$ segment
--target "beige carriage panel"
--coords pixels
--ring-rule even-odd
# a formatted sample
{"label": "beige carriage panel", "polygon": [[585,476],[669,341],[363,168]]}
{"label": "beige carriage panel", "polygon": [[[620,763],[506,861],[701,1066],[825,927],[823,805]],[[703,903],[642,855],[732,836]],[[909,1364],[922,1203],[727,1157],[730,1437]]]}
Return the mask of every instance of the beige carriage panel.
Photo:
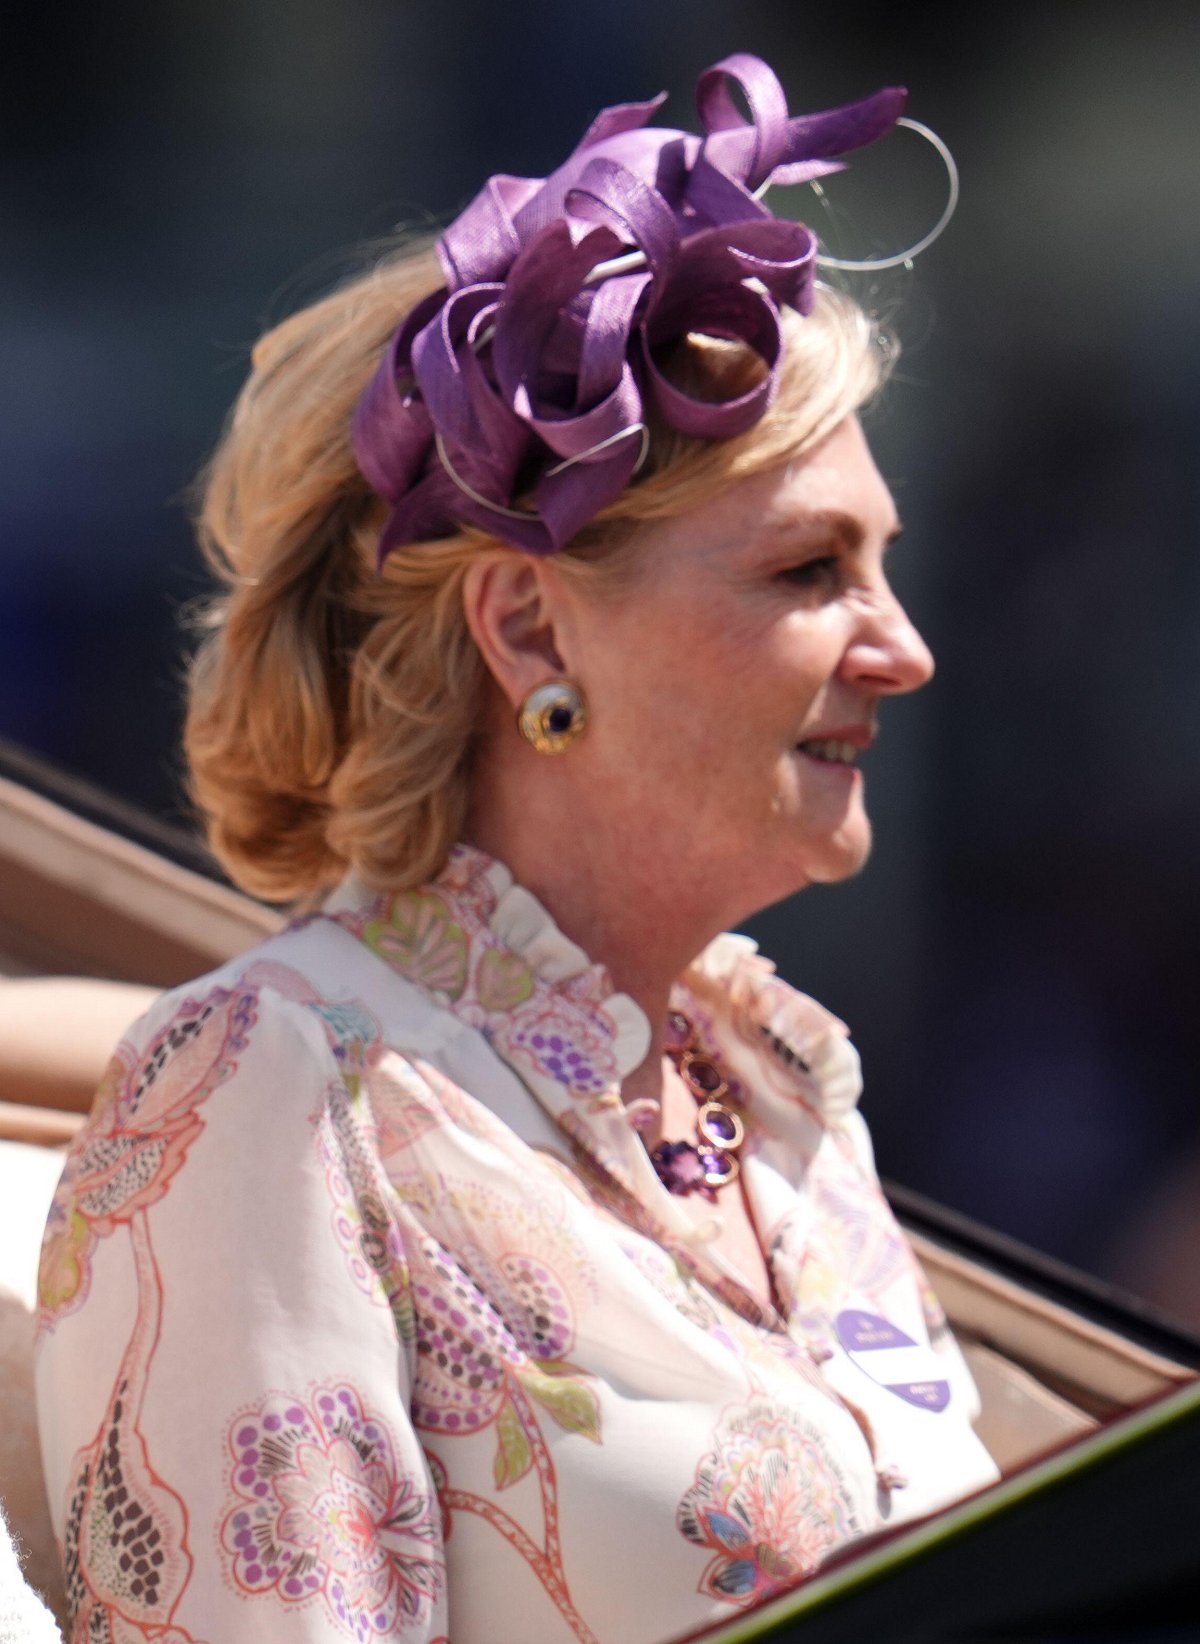
{"label": "beige carriage panel", "polygon": [[281,914],[82,818],[13,782],[0,777],[0,972],[19,974],[65,972],[127,980],[165,987],[184,982],[261,940],[281,925]]}
{"label": "beige carriage panel", "polygon": [[910,1233],[911,1241],[957,1334],[999,1352],[1078,1410],[1101,1420],[1165,1393],[1196,1377],[1193,1368],[1147,1349],[1057,1303],[1047,1299],[926,1236]]}

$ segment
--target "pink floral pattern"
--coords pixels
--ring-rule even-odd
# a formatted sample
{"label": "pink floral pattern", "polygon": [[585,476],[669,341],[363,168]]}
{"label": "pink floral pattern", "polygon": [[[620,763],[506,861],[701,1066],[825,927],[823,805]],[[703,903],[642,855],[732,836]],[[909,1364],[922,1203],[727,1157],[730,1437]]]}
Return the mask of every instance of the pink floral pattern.
{"label": "pink floral pattern", "polygon": [[[204,1125],[198,1108],[221,1083],[232,1076],[257,1013],[253,991],[216,989],[201,999],[185,998],[140,1057],[129,1043],[119,1046],[98,1091],[89,1120],[70,1155],[51,1208],[44,1237],[39,1276],[39,1328],[45,1331],[85,1299],[90,1285],[91,1259],[96,1243],[161,1199]],[[172,1078],[160,1083],[159,1075],[170,1057]]]}
{"label": "pink floral pattern", "polygon": [[288,1606],[322,1604],[342,1632],[358,1641],[401,1636],[427,1618],[446,1579],[440,1551],[440,1513],[431,1490],[399,1468],[386,1425],[368,1412],[360,1395],[348,1384],[316,1385],[305,1398],[273,1393],[234,1419],[229,1434],[231,1502],[222,1520],[221,1541],[233,1584],[251,1596],[271,1594]]}
{"label": "pink floral pattern", "polygon": [[535,1462],[530,1426],[536,1424],[529,1401],[541,1407],[559,1427],[601,1442],[601,1421],[598,1401],[589,1381],[561,1356],[573,1343],[569,1303],[563,1287],[542,1261],[514,1253],[501,1258],[502,1288],[497,1300],[507,1300],[516,1328],[458,1262],[431,1239],[413,1257],[413,1290],[418,1366],[412,1401],[414,1422],[422,1431],[445,1436],[467,1436],[497,1423],[496,1481],[500,1485],[516,1482]]}
{"label": "pink floral pattern", "polygon": [[[554,1427],[601,1444],[601,1406],[589,1379],[560,1357],[547,1356],[572,1345],[573,1333],[566,1293],[550,1269],[535,1257],[512,1253],[500,1256],[498,1296],[516,1321],[515,1329],[468,1273],[434,1241],[426,1240],[414,1262],[413,1286],[418,1367],[411,1403],[416,1427],[432,1437],[467,1438],[491,1428],[496,1435],[491,1479],[497,1494],[530,1477],[536,1480],[543,1518],[540,1544],[495,1500],[475,1491],[438,1485],[449,1532],[451,1510],[476,1515],[494,1528],[533,1570],[580,1644],[596,1644],[571,1598],[559,1533],[558,1480],[541,1418],[548,1415]],[[439,1461],[437,1477],[446,1479],[444,1464]]]}
{"label": "pink floral pattern", "polygon": [[519,1016],[507,1016],[492,1027],[491,1036],[510,1065],[568,1088],[576,1097],[601,1097],[620,1077],[612,1058],[611,1033],[600,1023],[584,1020],[573,1021],[569,1028],[556,1001],[549,999],[539,1009],[522,1012]]}
{"label": "pink floral pattern", "polygon": [[391,1185],[380,1165],[370,1122],[346,1089],[339,1085],[328,1090],[317,1123],[317,1143],[324,1166],[334,1234],[346,1255],[347,1267],[357,1287],[372,1300],[390,1309],[400,1341],[412,1342],[414,1332],[410,1275]]}
{"label": "pink floral pattern", "polygon": [[715,1553],[701,1577],[700,1591],[741,1608],[760,1602],[813,1572],[828,1553],[860,1530],[852,1492],[836,1467],[820,1432],[773,1401],[757,1400],[726,1413],[714,1435],[714,1447],[699,1464],[695,1482],[680,1501],[676,1522],[685,1538]]}
{"label": "pink floral pattern", "polygon": [[645,1056],[646,1021],[499,866],[459,849],[431,887],[379,897],[348,881],[329,905],[205,984],[176,994],[130,1032],[71,1157],[48,1229],[42,1275],[44,1453],[66,1559],[74,1644],[203,1644],[280,1632],[309,1644],[382,1642],[493,1644],[500,1595],[504,1637],[648,1644],[703,1626],[811,1574],[834,1549],[878,1525],[881,1481],[909,1475],[890,1517],[924,1512],[991,1477],[967,1427],[971,1395],[948,1340],[938,1350],[959,1391],[939,1416],[905,1404],[816,1338],[840,1308],[877,1301],[916,1340],[927,1289],[878,1191],[861,1123],[825,1098],[853,1099],[854,1054],[819,1006],[798,1002],[739,938],[718,939],[681,981],[704,1043],[739,1087],[750,1134],[742,1168],[785,1318],[752,1296],[664,1195],[622,1110],[619,1081]]}
{"label": "pink floral pattern", "polygon": [[613,1050],[618,1027],[609,1007],[615,995],[604,967],[589,966],[551,985],[524,956],[511,950],[491,924],[500,898],[491,877],[494,864],[479,852],[459,845],[436,883],[424,889],[381,896],[360,914],[342,913],[337,916],[401,975],[483,1033],[511,1066],[525,1077],[562,1090],[579,1102],[604,1100],[622,1076]]}
{"label": "pink floral pattern", "polygon": [[446,1125],[488,1142],[508,1157],[524,1159],[522,1147],[509,1127],[502,1123],[482,1102],[467,1094],[428,1060],[414,1055],[411,1059],[395,1057],[371,1073],[369,1089],[377,1146],[381,1159],[401,1170],[405,1163],[402,1155],[430,1131]]}
{"label": "pink floral pattern", "polygon": [[500,1265],[508,1290],[517,1300],[518,1333],[522,1346],[532,1359],[544,1360],[562,1360],[575,1339],[570,1298],[559,1279],[546,1262],[524,1253],[508,1253],[501,1258]]}
{"label": "pink floral pattern", "polygon": [[412,1402],[414,1422],[428,1432],[451,1435],[478,1431],[494,1421],[507,1397],[508,1372],[523,1369],[526,1357],[493,1304],[446,1252],[427,1240],[413,1285],[418,1366]]}
{"label": "pink floral pattern", "polygon": [[156,1473],[142,1425],[145,1392],[161,1324],[162,1284],[143,1211],[134,1213],[129,1232],[139,1290],[139,1303],[133,1335],[123,1355],[117,1378],[95,1438],[74,1458],[63,1540],[65,1589],[72,1625],[70,1644],[138,1644],[142,1641],[199,1644],[174,1626],[174,1614],[190,1578],[193,1562],[187,1543],[188,1513],[181,1495]]}
{"label": "pink floral pattern", "polygon": [[450,904],[435,890],[400,892],[386,899],[376,916],[367,920],[363,928],[364,940],[399,972],[448,1004],[458,1000],[464,991],[468,970],[468,939]]}
{"label": "pink floral pattern", "polygon": [[918,1289],[929,1327],[934,1327],[938,1310],[926,1281],[877,1183],[864,1177],[851,1149],[843,1137],[835,1137],[824,1151],[809,1184],[817,1215],[798,1224],[789,1221],[779,1232],[776,1244],[797,1274],[791,1314],[798,1330],[811,1339],[827,1339],[842,1297],[851,1291],[859,1303],[886,1313],[897,1287]]}

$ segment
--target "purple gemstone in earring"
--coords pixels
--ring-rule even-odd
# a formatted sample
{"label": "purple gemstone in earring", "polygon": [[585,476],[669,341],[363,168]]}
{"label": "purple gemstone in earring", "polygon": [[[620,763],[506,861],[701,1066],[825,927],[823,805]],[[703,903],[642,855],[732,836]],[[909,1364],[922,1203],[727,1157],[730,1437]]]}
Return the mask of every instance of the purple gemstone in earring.
{"label": "purple gemstone in earring", "polygon": [[556,705],[548,712],[546,724],[549,730],[556,735],[561,735],[569,730],[573,722],[573,711],[565,705]]}

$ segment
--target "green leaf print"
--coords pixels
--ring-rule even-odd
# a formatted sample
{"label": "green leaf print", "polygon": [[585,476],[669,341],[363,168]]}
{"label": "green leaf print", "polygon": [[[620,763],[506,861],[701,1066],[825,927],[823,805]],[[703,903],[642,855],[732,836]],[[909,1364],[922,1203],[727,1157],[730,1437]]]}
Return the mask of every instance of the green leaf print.
{"label": "green leaf print", "polygon": [[481,1005],[489,1012],[510,1012],[529,997],[533,988],[533,975],[529,964],[517,954],[489,948],[484,954],[479,964],[477,976],[477,990]]}
{"label": "green leaf print", "polygon": [[515,1483],[529,1471],[533,1462],[532,1451],[526,1434],[511,1399],[506,1398],[497,1419],[498,1446],[494,1464],[494,1477],[497,1490],[503,1489]]}
{"label": "green leaf print", "polygon": [[467,977],[467,939],[463,928],[452,920],[450,910],[438,895],[428,892],[405,892],[393,898],[388,919],[370,921],[364,928],[364,940],[410,981],[453,1002],[462,995]]}
{"label": "green leaf print", "polygon": [[599,1404],[596,1394],[579,1373],[570,1373],[572,1368],[557,1361],[528,1362],[518,1373],[522,1384],[531,1397],[537,1401],[563,1429],[585,1436],[597,1444],[601,1444],[601,1418]]}
{"label": "green leaf print", "polygon": [[407,1272],[405,1272],[398,1287],[390,1291],[387,1298],[398,1337],[404,1344],[409,1344],[416,1340],[416,1321],[414,1304]]}

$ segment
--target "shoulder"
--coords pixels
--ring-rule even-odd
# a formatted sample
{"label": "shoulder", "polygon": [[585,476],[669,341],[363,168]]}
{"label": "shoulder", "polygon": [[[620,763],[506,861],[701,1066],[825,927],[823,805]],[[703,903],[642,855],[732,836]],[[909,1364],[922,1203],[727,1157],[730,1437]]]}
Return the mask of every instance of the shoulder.
{"label": "shoulder", "polygon": [[108,1098],[116,1099],[130,1121],[137,1110],[156,1106],[156,1093],[168,1084],[175,1092],[185,1085],[196,1100],[210,1095],[217,1086],[235,1078],[246,1060],[268,1052],[280,1079],[323,1060],[323,1036],[315,1013],[322,1000],[308,978],[271,956],[258,959],[254,953],[159,995],[123,1034],[98,1095],[98,1107]]}
{"label": "shoulder", "polygon": [[[324,936],[315,945],[325,957],[317,964],[311,932],[298,946],[287,933],[200,978],[160,995],[124,1035],[113,1055],[86,1122],[70,1149],[48,1221],[41,1268],[42,1328],[48,1331],[87,1300],[94,1267],[107,1261],[135,1227],[153,1227],[157,1261],[191,1272],[197,1240],[215,1245],[236,1235],[245,1249],[283,1249],[297,1225],[327,1222],[343,1156],[351,1150],[377,1168],[361,1094],[384,1052],[380,1019],[343,977],[336,945],[329,977]],[[387,1054],[391,1083],[406,1079],[410,1102],[427,1093],[403,1052]]]}
{"label": "shoulder", "polygon": [[268,1055],[275,1088],[294,1080],[353,1073],[386,1047],[394,1051],[427,1054],[459,1031],[451,1015],[393,973],[336,922],[320,916],[300,921],[212,972],[160,994],[123,1034],[109,1076],[140,1068],[150,1083],[166,1073],[204,1084],[234,1079],[245,1063]]}

